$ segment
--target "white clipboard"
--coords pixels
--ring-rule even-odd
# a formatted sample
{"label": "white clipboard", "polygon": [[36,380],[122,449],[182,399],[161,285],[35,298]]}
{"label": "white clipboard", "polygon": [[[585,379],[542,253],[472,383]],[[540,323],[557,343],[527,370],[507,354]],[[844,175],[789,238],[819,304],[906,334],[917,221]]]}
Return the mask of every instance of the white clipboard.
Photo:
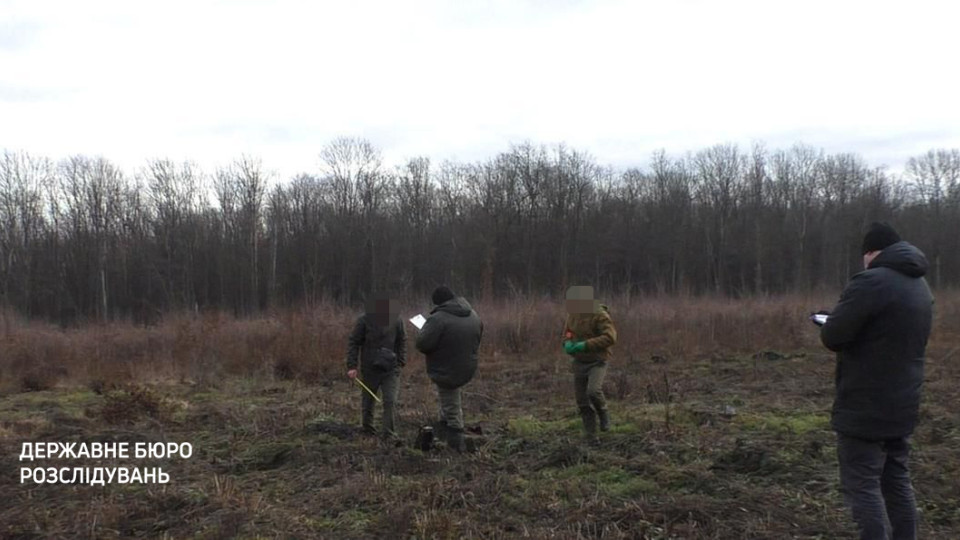
{"label": "white clipboard", "polygon": [[423,314],[418,314],[409,320],[418,330],[422,328],[426,321],[426,318],[421,315]]}

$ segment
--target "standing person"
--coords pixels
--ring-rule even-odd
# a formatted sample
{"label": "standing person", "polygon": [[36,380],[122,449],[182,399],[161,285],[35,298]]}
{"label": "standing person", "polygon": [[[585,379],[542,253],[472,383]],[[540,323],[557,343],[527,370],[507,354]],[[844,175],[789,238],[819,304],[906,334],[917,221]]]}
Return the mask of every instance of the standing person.
{"label": "standing person", "polygon": [[602,387],[608,361],[611,356],[611,347],[616,343],[617,337],[616,329],[606,306],[594,299],[593,288],[589,286],[571,286],[566,293],[566,309],[568,314],[565,324],[563,346],[565,352],[572,357],[576,401],[581,417],[587,441],[591,444],[597,444],[599,440],[597,434],[597,422],[601,431],[609,431],[610,419]]}
{"label": "standing person", "polygon": [[465,450],[464,428],[461,395],[461,388],[472,379],[477,369],[478,351],[482,336],[483,326],[481,319],[464,298],[456,296],[446,285],[435,288],[431,299],[434,306],[416,338],[416,348],[426,356],[426,368],[428,376],[436,386],[439,400],[442,431],[450,447],[461,452]]}
{"label": "standing person", "polygon": [[[363,383],[374,393],[382,390],[383,420],[383,437],[397,439],[395,407],[398,395],[400,370],[405,364],[406,337],[397,303],[384,294],[375,294],[367,299],[365,313],[357,318],[348,340],[347,365],[347,377],[355,380],[359,374]],[[372,435],[378,433],[373,424],[374,410],[374,398],[362,388],[362,426],[365,433]]]}
{"label": "standing person", "polygon": [[821,329],[821,340],[828,349],[837,353],[835,382],[836,391],[831,424],[837,435],[841,491],[859,529],[861,539],[915,539],[917,522],[916,504],[908,468],[909,438],[917,422],[924,372],[925,349],[932,325],[932,295],[924,278],[928,265],[924,253],[902,239],[892,227],[884,223],[873,223],[864,237],[862,248],[864,270],[853,276]]}

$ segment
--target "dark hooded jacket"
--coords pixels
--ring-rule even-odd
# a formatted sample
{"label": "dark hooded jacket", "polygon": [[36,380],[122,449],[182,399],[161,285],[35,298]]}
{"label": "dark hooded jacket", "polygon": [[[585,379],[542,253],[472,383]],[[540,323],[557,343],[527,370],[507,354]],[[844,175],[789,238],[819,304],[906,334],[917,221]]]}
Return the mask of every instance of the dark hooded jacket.
{"label": "dark hooded jacket", "polygon": [[832,426],[838,433],[870,440],[879,440],[905,437],[911,434],[916,425],[924,373],[925,348],[931,330],[933,296],[924,278],[928,265],[923,253],[911,244],[901,241],[886,248],[873,260],[867,269],[853,276],[821,330],[821,340],[826,347],[838,353],[835,379],[836,393],[832,416]]}
{"label": "dark hooded jacket", "polygon": [[381,354],[381,348],[391,351],[396,355],[396,369],[402,368],[406,361],[406,337],[402,319],[396,317],[389,326],[381,326],[377,320],[380,316],[373,314],[362,314],[357,318],[353,329],[348,339],[347,369],[356,369],[360,366],[363,373],[372,374],[376,371],[373,364],[377,356]]}
{"label": "dark hooded jacket", "polygon": [[482,337],[483,325],[478,315],[464,298],[456,297],[434,308],[416,338],[416,348],[426,355],[426,369],[429,377],[437,385],[446,388],[457,388],[472,380],[477,368],[478,348]]}

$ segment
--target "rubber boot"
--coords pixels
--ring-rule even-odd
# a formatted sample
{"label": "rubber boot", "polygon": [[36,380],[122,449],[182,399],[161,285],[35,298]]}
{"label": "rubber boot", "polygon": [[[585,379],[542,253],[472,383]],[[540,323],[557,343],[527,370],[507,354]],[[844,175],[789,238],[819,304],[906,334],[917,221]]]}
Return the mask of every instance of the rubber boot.
{"label": "rubber boot", "polygon": [[453,450],[459,453],[462,453],[466,451],[466,444],[464,432],[462,429],[458,429],[448,428],[448,446]]}
{"label": "rubber boot", "polygon": [[589,444],[594,445],[600,442],[597,436],[597,417],[595,412],[591,409],[588,410],[581,410],[581,416],[585,433],[585,441]]}
{"label": "rubber boot", "polygon": [[607,409],[598,409],[597,412],[599,419],[599,427],[602,432],[608,432],[610,429],[610,418]]}

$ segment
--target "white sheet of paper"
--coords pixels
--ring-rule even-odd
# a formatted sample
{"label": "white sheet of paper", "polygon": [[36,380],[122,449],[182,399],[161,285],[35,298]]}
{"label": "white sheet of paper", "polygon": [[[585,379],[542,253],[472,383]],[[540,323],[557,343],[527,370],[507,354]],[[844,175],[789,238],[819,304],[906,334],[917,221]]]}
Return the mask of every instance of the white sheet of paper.
{"label": "white sheet of paper", "polygon": [[819,325],[823,325],[827,320],[828,319],[828,315],[822,314],[815,314],[811,317],[813,321]]}
{"label": "white sheet of paper", "polygon": [[417,315],[409,320],[417,329],[422,329],[423,325],[425,324],[426,320],[421,314],[417,314]]}

